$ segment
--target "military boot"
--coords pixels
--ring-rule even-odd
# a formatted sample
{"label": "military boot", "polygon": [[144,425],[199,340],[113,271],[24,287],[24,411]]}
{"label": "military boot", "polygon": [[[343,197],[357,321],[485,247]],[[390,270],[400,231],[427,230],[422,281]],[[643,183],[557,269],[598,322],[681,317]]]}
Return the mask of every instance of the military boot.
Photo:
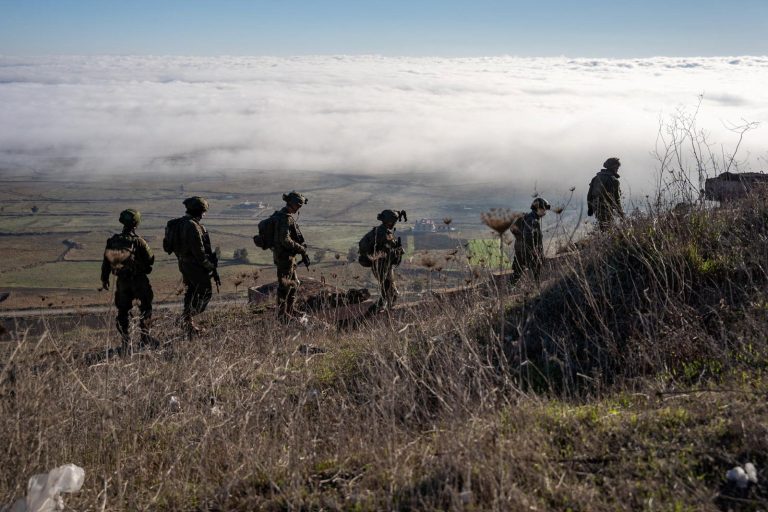
{"label": "military boot", "polygon": [[131,349],[130,342],[130,338],[129,323],[128,319],[118,318],[117,325],[117,330],[120,336],[121,340],[121,345],[118,353],[122,356],[126,356],[130,354]]}
{"label": "military boot", "polygon": [[183,319],[184,328],[186,333],[187,339],[191,340],[202,332],[202,330],[194,321],[191,315],[185,315]]}
{"label": "military boot", "polygon": [[139,324],[140,330],[140,344],[142,348],[147,346],[154,349],[159,348],[160,343],[155,337],[151,336],[150,331],[151,323],[151,319],[141,319]]}

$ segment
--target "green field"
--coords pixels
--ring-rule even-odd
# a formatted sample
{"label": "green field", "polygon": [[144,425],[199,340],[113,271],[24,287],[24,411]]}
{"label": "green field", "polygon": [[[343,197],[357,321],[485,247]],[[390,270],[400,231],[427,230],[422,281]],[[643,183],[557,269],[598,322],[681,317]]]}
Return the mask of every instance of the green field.
{"label": "green field", "polygon": [[496,269],[500,268],[507,269],[511,268],[511,261],[509,252],[510,248],[505,242],[504,247],[504,252],[500,254],[499,243],[498,239],[474,239],[468,241],[467,251],[469,260],[472,264],[492,269]]}
{"label": "green field", "polygon": [[[181,283],[175,260],[160,250],[166,222],[183,214],[182,199],[194,194],[207,197],[211,207],[203,221],[210,233],[212,245],[221,249],[224,289],[235,291],[233,283],[258,270],[258,280],[248,279],[248,284],[263,284],[274,279],[271,252],[257,249],[251,241],[260,220],[282,206],[281,193],[297,188],[308,196],[309,202],[298,218],[313,260],[324,259],[307,272],[342,286],[371,285],[369,271],[354,263],[346,264],[349,252],[370,228],[377,224],[376,214],[384,208],[407,209],[410,222],[398,224],[398,233],[406,243],[406,257],[400,269],[400,281],[406,291],[411,274],[419,277],[424,270],[410,230],[414,221],[424,218],[441,219],[450,217],[456,230],[451,236],[472,240],[467,249],[475,265],[498,268],[499,260],[494,241],[480,239],[489,236],[478,217],[491,200],[502,206],[511,200],[495,191],[465,184],[457,185],[432,176],[387,176],[377,177],[314,173],[216,173],[210,176],[124,175],[120,176],[68,175],[64,181],[54,173],[33,175],[20,171],[0,178],[0,250],[5,257],[0,262],[0,288],[15,292],[0,309],[39,306],[38,290],[70,292],[82,304],[103,302],[104,296],[96,291],[105,240],[120,229],[117,216],[123,208],[137,208],[143,213],[139,231],[154,249],[157,261],[151,280],[159,297],[174,297]],[[441,265],[448,272],[462,268],[463,255]],[[234,250],[247,249],[248,263],[232,261]],[[265,203],[263,209],[237,207],[247,201]],[[70,250],[64,242],[76,242],[78,247]],[[439,258],[444,251],[429,250]]]}

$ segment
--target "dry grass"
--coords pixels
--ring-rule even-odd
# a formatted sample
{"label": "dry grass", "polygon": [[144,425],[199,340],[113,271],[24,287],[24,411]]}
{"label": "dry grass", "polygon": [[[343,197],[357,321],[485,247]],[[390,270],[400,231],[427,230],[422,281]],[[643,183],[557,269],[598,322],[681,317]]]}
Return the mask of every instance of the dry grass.
{"label": "dry grass", "polygon": [[[108,343],[104,329],[52,330],[43,339],[26,337],[8,346],[0,376],[0,449],[8,462],[0,471],[0,504],[22,495],[28,476],[71,461],[86,469],[84,490],[66,500],[75,510],[524,510],[595,510],[642,509],[680,510],[759,509],[768,497],[764,482],[742,494],[724,485],[725,470],[751,460],[762,472],[768,463],[767,347],[765,258],[768,205],[757,200],[752,206],[729,212],[702,211],[675,221],[642,220],[590,246],[555,270],[542,293],[515,294],[507,305],[509,328],[518,325],[522,343],[499,336],[498,297],[494,289],[478,288],[451,301],[441,300],[394,317],[380,316],[356,329],[341,331],[314,325],[282,331],[269,315],[256,315],[238,307],[208,314],[206,335],[191,342],[183,341],[171,318],[158,318],[155,330],[170,348],[87,366],[77,354]],[[180,410],[168,405],[171,395],[179,398]]]}

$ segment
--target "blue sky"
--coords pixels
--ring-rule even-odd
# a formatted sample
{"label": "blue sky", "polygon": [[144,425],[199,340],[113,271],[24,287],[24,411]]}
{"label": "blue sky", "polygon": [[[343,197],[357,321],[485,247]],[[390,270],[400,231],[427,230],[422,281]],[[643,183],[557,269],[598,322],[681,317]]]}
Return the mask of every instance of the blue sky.
{"label": "blue sky", "polygon": [[249,0],[0,0],[0,55],[86,54],[249,55],[367,54],[426,56],[477,56],[490,55],[606,57],[767,55],[768,49],[768,0],[656,0],[634,1],[610,0],[543,0],[535,1],[467,0]]}

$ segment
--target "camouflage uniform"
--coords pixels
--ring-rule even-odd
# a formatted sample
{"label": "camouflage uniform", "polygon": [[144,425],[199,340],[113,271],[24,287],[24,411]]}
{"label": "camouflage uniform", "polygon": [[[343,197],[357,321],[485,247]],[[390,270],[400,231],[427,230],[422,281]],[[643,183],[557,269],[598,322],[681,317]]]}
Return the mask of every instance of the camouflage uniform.
{"label": "camouflage uniform", "polygon": [[285,207],[275,214],[277,218],[274,244],[272,248],[273,254],[273,260],[277,267],[278,295],[277,294],[278,318],[281,322],[287,322],[292,316],[299,284],[296,272],[296,260],[298,255],[306,256],[306,245],[304,239],[294,215]]}
{"label": "camouflage uniform", "polygon": [[512,284],[516,283],[521,277],[526,268],[531,269],[537,282],[539,281],[540,273],[543,260],[543,237],[541,229],[540,218],[534,210],[524,216],[517,219],[513,225],[512,233],[515,237]]}
{"label": "camouflage uniform", "polygon": [[605,231],[609,229],[612,224],[615,214],[624,219],[624,212],[621,203],[621,194],[618,170],[619,164],[618,159],[613,158],[606,161],[604,165],[606,168],[600,170],[590,183],[587,199],[588,207],[588,216],[595,215],[597,219],[599,229]]}
{"label": "camouflage uniform", "polygon": [[[154,263],[154,256],[147,242],[135,233],[135,224],[126,224],[122,233],[113,235],[107,242],[101,269],[101,282],[108,289],[110,274],[116,274],[115,303],[117,311],[116,326],[121,336],[123,353],[126,353],[130,345],[129,323],[134,300],[139,300],[141,344],[155,343],[150,334],[150,326],[152,314],[153,291],[148,278]],[[127,210],[121,214],[121,222],[125,213],[130,211],[139,219],[138,212]]]}
{"label": "camouflage uniform", "polygon": [[183,319],[190,325],[193,316],[205,311],[212,296],[211,274],[216,268],[216,257],[211,248],[211,243],[207,230],[201,223],[201,218],[188,213],[184,218],[185,222],[180,226],[180,244],[178,258],[179,271],[181,271],[185,288]]}
{"label": "camouflage uniform", "polygon": [[395,236],[395,230],[382,223],[367,234],[364,243],[367,247],[372,248],[369,257],[371,261],[371,268],[374,278],[379,282],[380,296],[376,307],[383,308],[389,308],[393,307],[399,295],[394,278],[394,267],[400,264],[403,252]]}

